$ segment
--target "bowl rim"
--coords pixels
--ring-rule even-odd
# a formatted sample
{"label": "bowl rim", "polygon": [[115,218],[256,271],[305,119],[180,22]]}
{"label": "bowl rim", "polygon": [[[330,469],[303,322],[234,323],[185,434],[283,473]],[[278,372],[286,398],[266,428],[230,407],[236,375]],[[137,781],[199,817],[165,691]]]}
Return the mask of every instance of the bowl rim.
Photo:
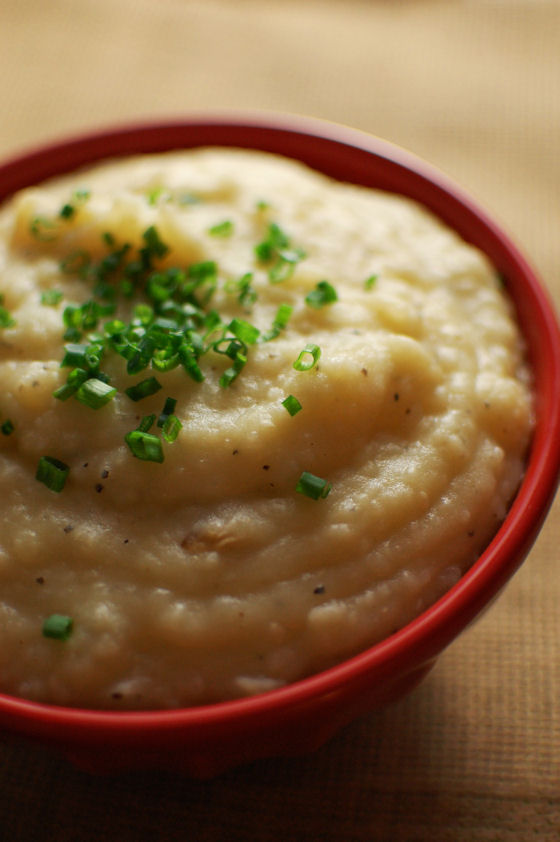
{"label": "bowl rim", "polygon": [[[523,308],[514,293],[514,301],[525,336],[531,330],[530,350],[537,398],[537,422],[524,479],[501,527],[474,565],[440,599],[393,635],[330,668],[287,685],[254,696],[192,707],[164,710],[102,710],[51,705],[0,693],[0,715],[17,724],[33,722],[35,731],[59,725],[81,734],[140,736],[145,733],[243,722],[255,716],[262,717],[306,703],[318,696],[335,692],[345,682],[355,680],[372,670],[387,674],[435,658],[501,589],[522,562],[539,531],[556,492],[560,471],[560,334],[553,304],[537,275],[505,231],[462,188],[431,164],[393,143],[357,129],[315,118],[267,113],[223,111],[219,113],[194,113],[184,117],[117,124],[79,133],[33,147],[0,163],[0,203],[21,186],[28,186],[106,158],[135,154],[134,145],[140,143],[139,153],[185,147],[187,135],[203,138],[199,145],[235,146],[276,152],[277,145],[288,145],[281,154],[305,161],[295,150],[314,143],[325,146],[324,153],[343,150],[349,157],[364,155],[378,159],[398,176],[399,185],[414,181],[416,191],[427,190],[429,201],[418,199],[466,238],[478,239],[482,230],[495,253],[491,256],[498,269],[505,267],[508,282],[514,277],[524,294]],[[206,137],[234,137],[236,143],[207,143]]]}

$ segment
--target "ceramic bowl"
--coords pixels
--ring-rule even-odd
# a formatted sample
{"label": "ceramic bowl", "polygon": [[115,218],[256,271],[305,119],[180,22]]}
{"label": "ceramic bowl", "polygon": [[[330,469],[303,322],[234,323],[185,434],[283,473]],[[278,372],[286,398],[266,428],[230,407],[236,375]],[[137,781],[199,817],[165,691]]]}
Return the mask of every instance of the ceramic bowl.
{"label": "ceramic bowl", "polygon": [[557,487],[560,462],[560,336],[553,308],[536,275],[507,235],[464,193],[434,169],[412,155],[375,137],[328,123],[288,117],[204,116],[175,121],[113,128],[68,139],[26,153],[0,166],[0,201],[22,188],[108,157],[211,145],[259,149],[298,159],[336,179],[400,193],[417,200],[487,254],[505,280],[523,331],[533,372],[537,420],[525,476],[503,525],[473,567],[436,604],[389,638],[333,668],[280,689],[250,698],[188,709],[150,712],[110,712],[61,708],[0,695],[0,728],[57,746],[81,767],[101,772],[151,766],[182,771],[199,777],[213,775],[227,768],[259,757],[302,753],[316,748],[357,715],[394,701],[412,689],[432,667],[436,658],[495,598],[525,558],[539,532]]}

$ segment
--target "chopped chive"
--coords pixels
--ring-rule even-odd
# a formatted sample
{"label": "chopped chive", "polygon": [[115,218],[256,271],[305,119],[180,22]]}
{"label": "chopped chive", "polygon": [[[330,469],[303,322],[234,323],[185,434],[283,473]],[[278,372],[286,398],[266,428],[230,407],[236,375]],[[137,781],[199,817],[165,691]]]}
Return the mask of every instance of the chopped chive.
{"label": "chopped chive", "polygon": [[86,344],[73,343],[69,343],[64,346],[65,354],[61,363],[61,367],[79,366],[83,364],[85,367],[85,362],[87,346]]}
{"label": "chopped chive", "polygon": [[230,386],[232,382],[236,379],[240,372],[247,362],[247,357],[239,351],[238,351],[234,359],[233,365],[223,373],[219,380],[219,385],[223,388]]}
{"label": "chopped chive", "polygon": [[274,325],[282,329],[286,327],[291,316],[293,309],[290,305],[284,303],[279,306],[274,321]]}
{"label": "chopped chive", "polygon": [[163,257],[169,251],[169,247],[160,239],[159,234],[155,226],[152,225],[144,231],[143,236],[146,251],[144,253],[146,256],[151,255],[158,257]]}
{"label": "chopped chive", "polygon": [[67,203],[62,206],[59,212],[59,217],[66,219],[70,219],[75,213],[75,207],[71,204]]}
{"label": "chopped chive", "polygon": [[117,389],[97,378],[90,378],[80,385],[75,394],[76,399],[88,407],[96,410],[102,407],[112,400],[117,392]]}
{"label": "chopped chive", "polygon": [[58,290],[52,289],[50,290],[46,290],[42,292],[40,300],[42,305],[47,306],[55,306],[61,301],[63,297],[63,293]]}
{"label": "chopped chive", "polygon": [[314,290],[313,290],[304,298],[307,305],[315,309],[319,309],[338,300],[338,296],[336,290],[328,281],[324,280],[318,282]]}
{"label": "chopped chive", "polygon": [[214,279],[217,273],[217,264],[213,261],[203,261],[189,265],[188,273],[189,277],[201,282]]}
{"label": "chopped chive", "polygon": [[378,275],[377,274],[373,274],[369,276],[369,277],[365,279],[364,284],[366,290],[369,290],[373,288],[373,287],[376,283],[378,279]]}
{"label": "chopped chive", "polygon": [[293,273],[296,266],[306,255],[302,249],[292,247],[288,235],[275,223],[269,223],[266,238],[256,245],[254,249],[257,260],[262,263],[273,263],[268,272],[270,283],[279,283],[288,279]]}
{"label": "chopped chive", "polygon": [[297,264],[306,256],[304,250],[285,250],[280,252],[275,263],[269,271],[269,279],[271,283],[280,283],[290,278],[293,274]]}
{"label": "chopped chive", "polygon": [[157,423],[157,427],[163,427],[169,416],[173,415],[177,402],[177,400],[171,397],[167,397],[165,401],[163,409],[158,418]]}
{"label": "chopped chive", "polygon": [[53,396],[58,400],[65,401],[77,392],[78,388],[90,377],[90,373],[86,369],[77,367],[68,374],[67,382],[58,388],[53,392]]}
{"label": "chopped chive", "polygon": [[59,492],[64,488],[70,469],[68,465],[53,457],[46,456],[42,456],[39,460],[36,473],[36,479],[44,484],[52,491]]}
{"label": "chopped chive", "polygon": [[133,346],[133,352],[127,361],[127,365],[126,369],[128,374],[132,375],[137,374],[147,368],[151,361],[155,350],[155,340],[149,334],[145,334],[141,339],[137,346]]}
{"label": "chopped chive", "polygon": [[31,220],[29,228],[31,234],[38,240],[46,242],[54,240],[56,238],[57,228],[56,222],[43,216],[36,216]]}
{"label": "chopped chive", "polygon": [[139,322],[141,325],[148,326],[152,321],[154,316],[154,312],[153,307],[147,304],[142,303],[135,305],[133,312],[133,316],[134,320]]}
{"label": "chopped chive", "polygon": [[293,416],[299,412],[302,408],[302,406],[298,399],[292,395],[288,395],[282,402],[282,404],[286,409],[291,416]]}
{"label": "chopped chive", "polygon": [[13,423],[10,419],[6,419],[0,427],[0,429],[3,435],[8,436],[12,434],[15,428]]}
{"label": "chopped chive", "polygon": [[288,236],[280,227],[277,223],[271,222],[268,226],[266,238],[255,246],[255,253],[259,261],[264,262],[271,260],[280,249],[288,247],[290,242]]}
{"label": "chopped chive", "polygon": [[166,418],[162,428],[162,435],[165,440],[170,443],[175,441],[182,427],[182,424],[178,418],[173,413]]}
{"label": "chopped chive", "polygon": [[181,361],[178,353],[173,352],[168,349],[161,349],[156,351],[151,361],[151,366],[160,372],[165,372],[177,367]]}
{"label": "chopped chive", "polygon": [[125,441],[134,456],[144,461],[151,461],[161,463],[164,461],[164,455],[161,440],[155,435],[138,429],[130,432],[125,435]]}
{"label": "chopped chive", "polygon": [[309,342],[300,353],[296,360],[293,364],[293,368],[299,371],[307,371],[314,367],[317,363],[321,355],[321,351],[318,345]]}
{"label": "chopped chive", "polygon": [[238,300],[241,305],[248,308],[257,300],[257,293],[252,285],[253,273],[247,272],[239,279],[227,281],[224,288],[227,293],[238,293]]}
{"label": "chopped chive", "polygon": [[164,191],[163,187],[159,186],[149,190],[146,197],[150,205],[156,205],[158,201],[161,197]]}
{"label": "chopped chive", "polygon": [[6,308],[0,305],[0,328],[6,328],[14,326],[16,323],[12,316]]}
{"label": "chopped chive", "polygon": [[149,431],[155,422],[156,418],[155,414],[149,414],[151,415],[144,416],[141,421],[136,431],[139,431],[145,433],[149,432]]}
{"label": "chopped chive", "polygon": [[260,334],[260,330],[248,322],[238,318],[234,318],[228,325],[228,329],[242,342],[247,345],[255,344]]}
{"label": "chopped chive", "polygon": [[323,499],[327,497],[331,490],[331,484],[325,480],[310,473],[303,471],[296,486],[296,491],[315,500]]}
{"label": "chopped chive", "polygon": [[44,637],[65,641],[70,637],[73,629],[73,619],[69,616],[57,614],[53,614],[46,618],[43,624],[42,631]]}
{"label": "chopped chive", "polygon": [[263,342],[271,341],[276,338],[287,325],[292,313],[293,309],[290,305],[283,303],[279,307],[275,316],[271,329],[265,332],[261,337]]}
{"label": "chopped chive", "polygon": [[225,220],[221,222],[214,225],[208,229],[208,234],[215,237],[228,237],[232,235],[234,231],[234,225],[233,221],[229,220]]}
{"label": "chopped chive", "polygon": [[205,379],[205,375],[198,364],[193,347],[184,342],[178,349],[178,357],[185,370],[195,382],[201,382]]}
{"label": "chopped chive", "polygon": [[135,385],[127,388],[125,392],[130,399],[134,401],[138,401],[144,398],[154,394],[162,388],[161,383],[156,378],[152,376],[141,381]]}

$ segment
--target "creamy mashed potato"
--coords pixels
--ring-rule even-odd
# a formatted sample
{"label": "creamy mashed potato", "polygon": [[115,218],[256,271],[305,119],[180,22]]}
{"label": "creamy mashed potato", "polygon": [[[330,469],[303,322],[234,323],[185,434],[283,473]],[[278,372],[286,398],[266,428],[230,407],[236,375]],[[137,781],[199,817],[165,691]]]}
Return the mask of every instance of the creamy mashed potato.
{"label": "creamy mashed potato", "polygon": [[[420,207],[401,197],[336,183],[287,160],[252,152],[208,149],[115,161],[24,191],[3,208],[0,219],[0,506],[0,690],[49,703],[107,708],[167,708],[222,700],[269,690],[334,664],[401,628],[457,581],[495,533],[519,484],[532,425],[530,386],[518,328],[496,273],[484,257]],[[134,401],[125,390],[145,380],[147,395]]]}

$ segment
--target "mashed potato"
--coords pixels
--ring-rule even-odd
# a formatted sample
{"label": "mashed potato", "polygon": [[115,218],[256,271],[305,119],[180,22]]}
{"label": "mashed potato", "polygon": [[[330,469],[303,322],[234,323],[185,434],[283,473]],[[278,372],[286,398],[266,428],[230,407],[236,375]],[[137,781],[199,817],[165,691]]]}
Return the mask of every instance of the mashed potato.
{"label": "mashed potato", "polygon": [[21,192],[0,215],[0,500],[0,690],[55,704],[124,709],[168,708],[216,701],[266,691],[330,666],[393,633],[421,612],[457,581],[495,533],[519,484],[532,425],[530,384],[520,334],[496,273],[485,258],[419,206],[401,197],[336,183],[289,160],[252,152],[207,149],[115,161]]}

